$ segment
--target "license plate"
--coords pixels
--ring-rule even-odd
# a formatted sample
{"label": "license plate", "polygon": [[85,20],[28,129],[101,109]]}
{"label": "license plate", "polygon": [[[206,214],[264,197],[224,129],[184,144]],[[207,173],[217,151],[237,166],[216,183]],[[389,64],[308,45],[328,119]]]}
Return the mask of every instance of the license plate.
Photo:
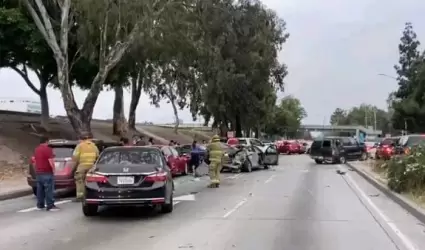
{"label": "license plate", "polygon": [[134,177],[132,176],[119,176],[117,179],[117,184],[122,185],[129,185],[134,184]]}

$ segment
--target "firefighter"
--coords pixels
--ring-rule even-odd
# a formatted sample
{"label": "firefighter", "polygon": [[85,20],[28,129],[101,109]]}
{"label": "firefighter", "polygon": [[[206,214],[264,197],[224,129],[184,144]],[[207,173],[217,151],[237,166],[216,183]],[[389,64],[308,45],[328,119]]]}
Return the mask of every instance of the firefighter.
{"label": "firefighter", "polygon": [[75,201],[80,201],[84,198],[85,184],[85,178],[87,173],[93,166],[96,160],[99,155],[99,151],[95,143],[91,140],[92,138],[91,133],[82,133],[80,143],[76,147],[73,154],[73,160],[77,165],[77,167],[74,178],[75,178],[76,190],[76,197]]}
{"label": "firefighter", "polygon": [[207,187],[212,188],[218,188],[220,184],[220,173],[222,166],[222,161],[223,151],[220,142],[220,138],[218,135],[214,135],[211,140],[211,143],[209,144],[207,148],[209,157],[209,174],[211,181],[210,185]]}

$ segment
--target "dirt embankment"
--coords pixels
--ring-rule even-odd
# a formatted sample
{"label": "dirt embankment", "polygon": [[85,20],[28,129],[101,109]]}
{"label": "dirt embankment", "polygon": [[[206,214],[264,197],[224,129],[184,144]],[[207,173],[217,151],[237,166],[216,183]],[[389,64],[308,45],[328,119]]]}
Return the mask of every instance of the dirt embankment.
{"label": "dirt embankment", "polygon": [[[0,111],[0,181],[14,175],[19,174],[25,175],[26,168],[34,149],[38,144],[41,135],[46,135],[50,138],[77,139],[70,124],[63,117],[55,119],[51,119],[49,132],[44,131],[39,125],[39,116],[22,113]],[[167,128],[154,126],[138,125],[136,131],[129,131],[128,138],[136,134],[143,135],[146,139],[152,137],[157,144],[168,144],[171,139],[182,144],[191,143],[194,139],[199,141],[204,140],[209,140],[209,136],[203,132],[187,130],[182,129],[178,134],[175,134],[172,128]],[[92,122],[92,130],[94,137],[105,141],[118,140],[118,137],[112,135],[112,124],[107,121],[102,121],[96,120]]]}

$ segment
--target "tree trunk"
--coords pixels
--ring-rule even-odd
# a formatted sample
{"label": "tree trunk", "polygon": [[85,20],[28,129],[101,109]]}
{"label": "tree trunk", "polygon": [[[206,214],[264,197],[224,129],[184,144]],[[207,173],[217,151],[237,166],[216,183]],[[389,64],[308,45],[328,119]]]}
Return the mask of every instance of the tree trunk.
{"label": "tree trunk", "polygon": [[174,133],[178,134],[178,130],[180,123],[179,117],[178,115],[178,111],[177,107],[175,103],[175,98],[173,98],[170,100],[173,110],[175,119],[174,132]]}
{"label": "tree trunk", "polygon": [[241,121],[239,115],[236,115],[235,120],[235,133],[236,135],[234,136],[238,137],[242,137],[242,128]]}
{"label": "tree trunk", "polygon": [[128,124],[129,129],[135,129],[136,119],[136,111],[140,98],[142,89],[142,85],[141,72],[139,72],[137,76],[132,78],[131,83],[131,103],[130,101]]}
{"label": "tree trunk", "polygon": [[126,122],[124,112],[124,106],[123,87],[121,86],[115,86],[114,88],[115,94],[115,96],[113,108],[113,135],[124,136],[126,133]]}
{"label": "tree trunk", "polygon": [[40,123],[43,128],[47,131],[51,130],[50,129],[49,122],[50,118],[49,111],[49,104],[47,94],[47,85],[48,83],[43,80],[43,82],[40,78],[40,87],[39,94],[41,106],[41,114]]}

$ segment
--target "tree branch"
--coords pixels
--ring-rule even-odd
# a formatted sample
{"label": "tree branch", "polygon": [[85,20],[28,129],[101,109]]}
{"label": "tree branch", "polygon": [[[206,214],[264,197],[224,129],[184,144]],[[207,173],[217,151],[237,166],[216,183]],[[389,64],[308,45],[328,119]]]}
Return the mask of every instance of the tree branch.
{"label": "tree branch", "polygon": [[67,56],[68,46],[69,24],[69,16],[71,1],[69,0],[64,0],[64,1],[61,7],[61,16],[60,35],[60,46],[63,54]]}
{"label": "tree branch", "polygon": [[10,68],[20,75],[24,80],[26,83],[30,88],[30,89],[38,95],[40,95],[40,91],[36,88],[30,80],[27,73],[24,72],[26,72],[26,68],[24,65],[25,70],[21,70],[19,69],[15,66],[10,66]]}
{"label": "tree branch", "polygon": [[[44,5],[41,0],[35,0],[36,3],[38,7],[40,13],[40,17],[38,14],[35,10],[34,8],[29,1],[30,0],[23,0],[35,23],[40,32],[43,36],[55,55],[55,56],[59,56],[62,57],[52,26],[51,21],[50,23],[50,18]],[[42,18],[43,22],[41,20]]]}

